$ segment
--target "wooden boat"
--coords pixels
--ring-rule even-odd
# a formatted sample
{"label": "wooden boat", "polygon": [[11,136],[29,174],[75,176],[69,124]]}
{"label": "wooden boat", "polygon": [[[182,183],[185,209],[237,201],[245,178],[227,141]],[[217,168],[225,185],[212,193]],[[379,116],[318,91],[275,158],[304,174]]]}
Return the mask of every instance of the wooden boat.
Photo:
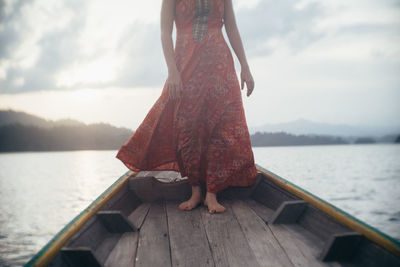
{"label": "wooden boat", "polygon": [[222,214],[210,214],[205,206],[200,206],[191,211],[181,211],[177,207],[181,201],[190,197],[191,189],[187,179],[182,179],[177,172],[142,172],[136,173],[129,171],[122,176],[63,229],[28,262],[25,266],[400,266],[400,245],[398,241],[372,227],[279,176],[258,166],[259,172],[256,185],[249,187],[231,187],[219,193],[218,199],[228,209]]}

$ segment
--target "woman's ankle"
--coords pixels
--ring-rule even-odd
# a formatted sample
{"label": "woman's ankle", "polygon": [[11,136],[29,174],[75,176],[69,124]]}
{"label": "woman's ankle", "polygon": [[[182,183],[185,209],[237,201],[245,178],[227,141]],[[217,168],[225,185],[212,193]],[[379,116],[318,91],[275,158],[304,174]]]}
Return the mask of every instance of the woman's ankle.
{"label": "woman's ankle", "polygon": [[202,193],[201,188],[200,186],[192,186],[192,195],[201,195],[201,191]]}
{"label": "woman's ankle", "polygon": [[207,190],[206,194],[206,198],[209,199],[215,200],[213,199],[215,199],[216,201],[217,197],[216,193],[208,192]]}

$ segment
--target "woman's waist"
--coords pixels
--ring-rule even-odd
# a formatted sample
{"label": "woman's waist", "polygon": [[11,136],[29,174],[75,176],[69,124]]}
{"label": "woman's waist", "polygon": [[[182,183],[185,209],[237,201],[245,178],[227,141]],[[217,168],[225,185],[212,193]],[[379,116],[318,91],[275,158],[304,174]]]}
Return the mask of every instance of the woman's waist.
{"label": "woman's waist", "polygon": [[[177,26],[177,36],[189,33],[192,33],[193,31],[194,26],[193,25],[190,25],[186,26]],[[207,26],[207,33],[212,32],[221,32],[222,34],[222,23],[209,23]]]}

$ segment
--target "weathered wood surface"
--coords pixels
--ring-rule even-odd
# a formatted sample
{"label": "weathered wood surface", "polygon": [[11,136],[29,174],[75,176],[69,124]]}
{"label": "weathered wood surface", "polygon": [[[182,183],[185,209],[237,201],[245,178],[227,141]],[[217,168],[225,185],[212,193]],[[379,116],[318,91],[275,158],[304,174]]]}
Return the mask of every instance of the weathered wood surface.
{"label": "weathered wood surface", "polygon": [[[312,267],[317,266],[335,266],[336,263],[325,263],[317,259],[317,255],[318,256],[322,247],[322,242],[314,237],[307,236],[307,234],[304,228],[298,227],[295,229],[291,229],[291,226],[295,225],[268,224],[268,226],[271,230],[290,259],[294,266],[308,266]],[[312,240],[316,241],[311,247],[305,239]]]}
{"label": "weathered wood surface", "polygon": [[271,223],[273,224],[284,223],[295,223],[307,207],[307,203],[303,200],[291,200],[289,201],[284,201],[276,211],[271,219]]}
{"label": "weathered wood surface", "polygon": [[136,265],[135,264],[135,260],[138,240],[139,232],[127,232],[122,235],[119,240],[115,247],[113,248],[104,265],[106,267],[132,266]]}
{"label": "weathered wood surface", "polygon": [[95,217],[88,221],[88,223],[67,243],[66,247],[87,247],[95,251],[104,239],[111,235],[107,230],[105,226],[99,220],[96,215]]}
{"label": "weathered wood surface", "polygon": [[120,211],[116,210],[111,210],[109,211],[99,211],[97,214],[100,220],[110,233],[122,233],[126,232],[137,231],[137,229]]}
{"label": "weathered wood surface", "polygon": [[238,200],[228,202],[233,210],[235,216],[240,225],[241,229],[245,236],[249,245],[253,252],[260,266],[294,266],[281,246],[270,229],[260,217],[258,217],[256,213],[248,207],[244,201]]}
{"label": "weathered wood surface", "polygon": [[356,266],[369,267],[379,266],[392,267],[400,267],[400,259],[391,253],[387,251],[382,249],[378,244],[371,242],[365,238],[362,238],[358,248],[357,252],[353,257],[351,262]]}
{"label": "weathered wood surface", "polygon": [[266,222],[270,222],[271,218],[273,217],[274,211],[273,209],[269,208],[257,201],[251,198],[249,198],[244,200],[248,206],[249,207],[256,212],[256,214]]}
{"label": "weathered wood surface", "polygon": [[162,199],[169,200],[183,200],[189,198],[191,195],[191,188],[187,180],[182,180],[177,182],[171,183],[167,183],[161,182],[152,176],[147,177],[135,177],[129,180],[129,188],[139,197],[142,202],[150,202]]}
{"label": "weathered wood surface", "polygon": [[222,199],[219,202],[226,207],[226,211],[224,213],[214,214],[210,214],[204,206],[200,211],[204,226],[213,255],[215,266],[260,266],[252,249],[249,244],[234,215],[232,209],[226,200]]}
{"label": "weathered wood surface", "polygon": [[125,216],[127,216],[143,202],[140,199],[133,191],[129,190],[122,196],[122,197],[106,210],[118,210]]}
{"label": "weathered wood surface", "polygon": [[150,203],[146,202],[148,203],[143,203],[136,208],[128,217],[128,220],[138,229],[140,229],[144,221],[149,209],[151,205],[151,203]]}
{"label": "weathered wood surface", "polygon": [[354,231],[345,233],[337,234],[332,235],[328,241],[325,244],[324,248],[321,253],[319,257],[322,261],[345,260],[350,260],[357,250],[361,240],[362,235]]}
{"label": "weathered wood surface", "polygon": [[258,186],[254,191],[251,197],[261,203],[267,207],[272,209],[275,210],[280,206],[282,202],[289,200],[298,200],[299,198],[292,194],[286,191],[272,183],[264,179],[260,182]]}
{"label": "weathered wood surface", "polygon": [[[381,266],[398,266],[399,258],[363,237],[359,242],[355,234],[352,254],[338,261],[323,262],[321,257],[344,247],[339,242],[348,243],[343,235],[349,228],[288,192],[265,180],[261,179],[256,187],[240,188],[230,188],[218,194],[218,201],[228,209],[222,214],[210,214],[205,206],[201,206],[191,211],[182,211],[178,209],[179,202],[190,197],[190,186],[186,178],[182,179],[176,172],[141,172],[138,176],[130,178],[125,188],[118,194],[68,242],[62,251],[69,261],[76,262],[82,259],[88,263],[110,266],[373,266],[371,262],[377,263]],[[160,182],[161,179],[172,181],[176,178],[180,181],[170,183]],[[273,224],[282,216],[284,224]],[[55,262],[59,262],[64,258],[57,254]]]}
{"label": "weathered wood surface", "polygon": [[308,205],[306,209],[298,219],[297,221],[299,225],[303,226],[306,229],[316,235],[323,240],[328,240],[331,235],[339,233],[348,232],[352,230],[345,225],[337,221],[329,215],[322,212],[316,208],[310,205]]}
{"label": "weathered wood surface", "polygon": [[182,211],[178,209],[179,201],[168,201],[166,204],[168,223],[168,227],[170,239],[172,266],[214,266],[214,262],[203,224],[201,220],[200,208],[197,208],[190,211]]}
{"label": "weathered wood surface", "polygon": [[111,234],[101,242],[99,246],[97,247],[95,252],[94,253],[98,259],[101,264],[103,265],[111,251],[118,242],[121,236],[121,234]]}
{"label": "weathered wood surface", "polygon": [[166,267],[171,266],[171,261],[168,230],[164,201],[154,201],[151,205],[150,209],[142,226],[139,232],[139,239],[136,258],[136,266],[161,266]]}
{"label": "weathered wood surface", "polygon": [[95,255],[91,249],[92,248],[84,247],[68,248],[66,247],[61,250],[64,259],[66,260],[68,265],[80,267],[92,266],[95,267],[100,267],[102,266],[99,260]]}

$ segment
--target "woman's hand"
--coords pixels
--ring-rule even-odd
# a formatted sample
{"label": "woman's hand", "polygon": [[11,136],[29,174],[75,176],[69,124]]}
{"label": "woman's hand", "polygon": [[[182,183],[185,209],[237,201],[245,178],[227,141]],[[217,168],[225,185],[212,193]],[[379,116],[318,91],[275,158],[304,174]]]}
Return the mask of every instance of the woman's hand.
{"label": "woman's hand", "polygon": [[177,98],[181,96],[182,87],[182,83],[180,74],[178,70],[173,70],[175,71],[170,72],[167,79],[166,84],[168,94],[169,92],[169,97],[173,99]]}
{"label": "woman's hand", "polygon": [[247,96],[250,96],[254,89],[254,85],[255,85],[253,78],[250,71],[249,67],[243,67],[241,71],[241,88],[243,91],[244,85],[244,83],[246,83],[247,91]]}

